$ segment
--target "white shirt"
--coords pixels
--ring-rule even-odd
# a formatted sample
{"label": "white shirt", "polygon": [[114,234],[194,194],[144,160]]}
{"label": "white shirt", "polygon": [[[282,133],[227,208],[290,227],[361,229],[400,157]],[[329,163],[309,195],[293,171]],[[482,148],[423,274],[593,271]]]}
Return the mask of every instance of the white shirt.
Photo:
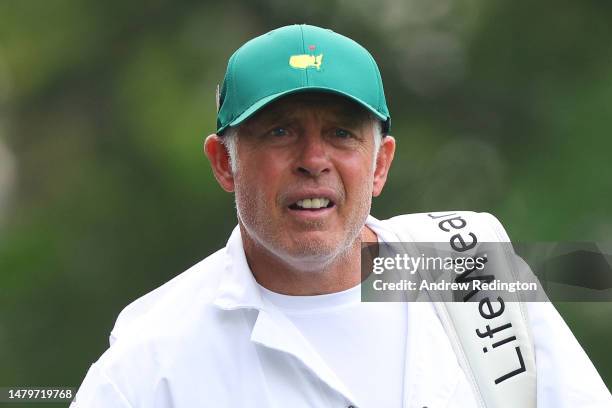
{"label": "white shirt", "polygon": [[281,310],[289,319],[331,369],[353,394],[357,405],[363,407],[401,408],[403,399],[407,317],[406,304],[394,302],[361,302],[361,287],[358,285],[347,290],[330,294],[311,296],[294,296],[278,294],[260,286],[263,296]]}
{"label": "white shirt", "polygon": [[[226,246],[169,282],[132,303],[121,312],[111,334],[111,346],[90,369],[71,407],[92,408],[293,407],[356,407],[356,397],[289,319],[276,307],[263,299],[246,261],[239,229],[235,228]],[[548,303],[528,304],[529,320],[534,343],[537,366],[537,398],[539,407],[612,407],[612,397],[586,355],[552,305]],[[428,303],[406,303],[407,319],[403,407],[473,407],[477,404],[465,376],[458,364],[451,345],[432,305]],[[380,236],[393,229],[392,223],[368,217],[367,224]]]}

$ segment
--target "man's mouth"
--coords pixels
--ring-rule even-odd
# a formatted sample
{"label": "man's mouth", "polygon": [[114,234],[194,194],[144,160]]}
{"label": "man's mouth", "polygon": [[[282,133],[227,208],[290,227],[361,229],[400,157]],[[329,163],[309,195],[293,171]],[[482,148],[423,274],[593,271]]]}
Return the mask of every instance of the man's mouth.
{"label": "man's mouth", "polygon": [[330,199],[322,197],[316,197],[312,198],[307,198],[299,200],[293,204],[288,207],[293,210],[300,210],[311,211],[318,210],[326,208],[331,208],[335,205]]}

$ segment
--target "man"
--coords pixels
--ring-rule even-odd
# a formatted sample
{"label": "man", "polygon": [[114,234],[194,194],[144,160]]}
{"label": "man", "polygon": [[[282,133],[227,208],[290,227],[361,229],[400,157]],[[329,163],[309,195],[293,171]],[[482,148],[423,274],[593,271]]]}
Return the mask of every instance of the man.
{"label": "man", "polygon": [[[381,194],[394,156],[396,140],[388,135],[390,120],[378,67],[369,53],[357,43],[332,31],[306,25],[285,26],[245,43],[230,59],[218,102],[218,131],[206,139],[204,149],[221,188],[235,194],[238,224],[225,247],[161,287],[132,303],[121,313],[111,334],[111,347],[89,371],[74,402],[75,407],[474,407],[480,401],[471,384],[472,374],[462,369],[446,331],[431,303],[368,303],[360,301],[361,243],[398,241],[397,221],[379,221],[369,215],[372,197]],[[611,402],[608,391],[578,344],[551,305],[541,304],[528,310],[537,363],[537,401],[540,406],[604,406]]]}

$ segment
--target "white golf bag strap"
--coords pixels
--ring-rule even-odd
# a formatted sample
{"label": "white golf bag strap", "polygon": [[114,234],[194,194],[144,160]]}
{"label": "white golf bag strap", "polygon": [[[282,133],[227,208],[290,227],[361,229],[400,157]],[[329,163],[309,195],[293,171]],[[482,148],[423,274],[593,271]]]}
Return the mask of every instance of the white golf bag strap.
{"label": "white golf bag strap", "polygon": [[[527,321],[526,307],[520,300],[517,293],[504,293],[501,301],[498,293],[490,298],[485,296],[480,302],[474,301],[463,302],[445,298],[438,292],[429,292],[428,295],[451,342],[460,365],[473,388],[476,399],[481,407],[494,408],[536,408],[536,369],[533,343]],[[514,282],[521,272],[516,269],[525,262],[517,262],[506,232],[495,217],[487,213],[457,211],[453,212],[412,214],[395,217],[389,220],[394,231],[402,243],[440,243],[445,246],[445,251],[456,255],[471,256],[467,249],[476,243],[509,242],[494,248],[508,248],[502,256],[498,254],[486,264],[487,272],[493,270],[496,278]]]}

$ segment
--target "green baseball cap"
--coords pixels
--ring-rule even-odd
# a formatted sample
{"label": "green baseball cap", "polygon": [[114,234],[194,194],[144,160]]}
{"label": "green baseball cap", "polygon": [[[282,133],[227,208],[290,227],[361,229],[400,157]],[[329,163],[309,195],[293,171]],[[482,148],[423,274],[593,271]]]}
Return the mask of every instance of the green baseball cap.
{"label": "green baseball cap", "polygon": [[390,116],[386,103],[381,76],[376,63],[370,53],[356,42],[331,30],[309,25],[292,25],[279,28],[248,41],[230,57],[222,86],[217,96],[218,113],[217,118],[217,133],[222,134],[228,127],[239,125],[262,108],[281,97],[298,92],[327,92],[344,96],[361,105],[371,112],[383,122],[383,132],[387,133],[390,126]]}

